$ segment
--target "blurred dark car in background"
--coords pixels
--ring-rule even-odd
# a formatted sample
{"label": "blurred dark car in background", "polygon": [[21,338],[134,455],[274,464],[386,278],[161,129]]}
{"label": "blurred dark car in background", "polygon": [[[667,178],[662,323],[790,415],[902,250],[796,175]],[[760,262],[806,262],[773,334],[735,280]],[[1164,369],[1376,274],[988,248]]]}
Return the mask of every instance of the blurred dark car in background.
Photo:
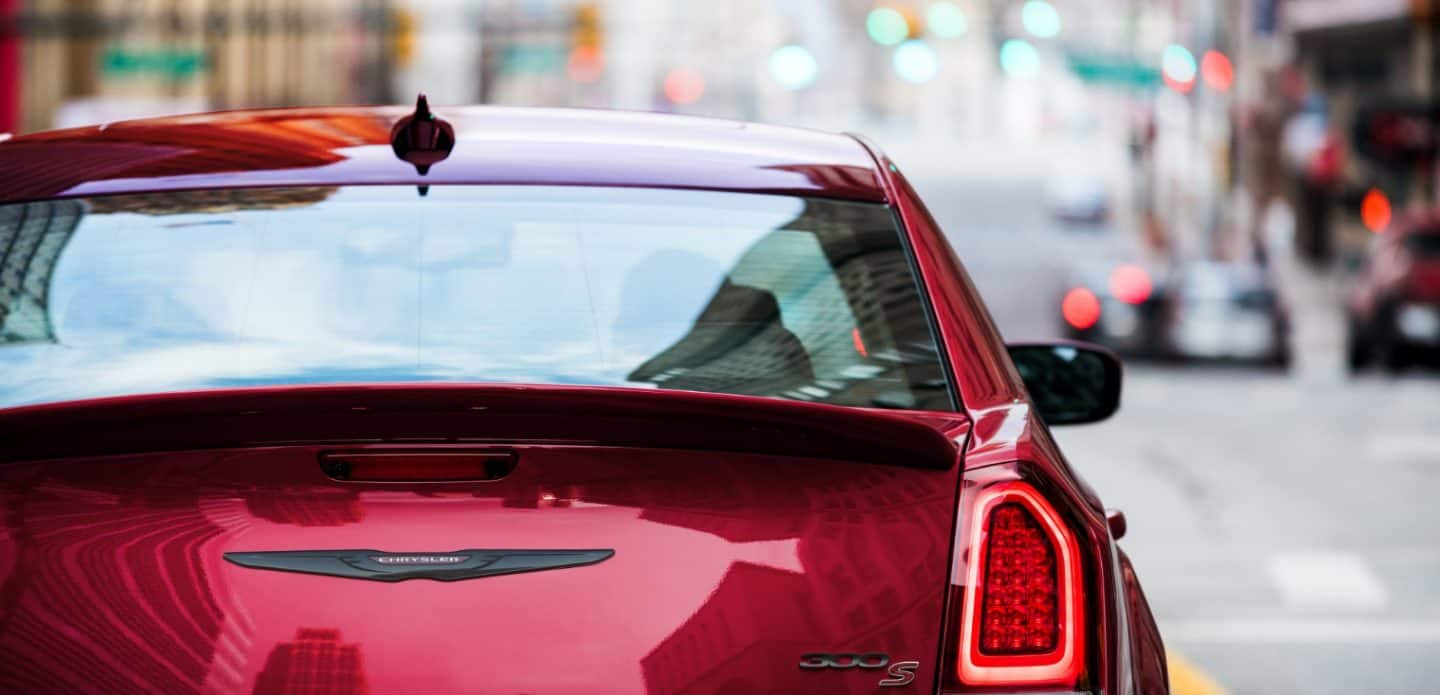
{"label": "blurred dark car in background", "polygon": [[1357,371],[1372,363],[1377,363],[1388,371],[1399,371],[1413,362],[1434,359],[1440,352],[1440,206],[1400,220],[1389,230],[1375,238],[1368,256],[1362,261],[1348,300],[1347,311],[1348,325],[1347,362],[1352,371]]}
{"label": "blurred dark car in background", "polygon": [[1288,367],[1292,358],[1289,343],[1289,312],[1270,275],[1264,268],[1251,264],[1202,261],[1185,264],[1173,274],[1166,313],[1164,342],[1173,357],[1189,360],[1228,361],[1268,365],[1283,368]]}
{"label": "blurred dark car in background", "polygon": [[1160,266],[1128,263],[1081,266],[1061,301],[1060,312],[1067,337],[1103,345],[1129,358],[1261,364],[1285,367],[1290,364],[1289,313],[1269,274],[1263,268],[1249,264],[1192,260],[1169,272]]}
{"label": "blurred dark car in background", "polygon": [[1165,343],[1166,291],[1163,272],[1158,268],[1135,263],[1103,262],[1078,266],[1060,301],[1060,314],[1063,332],[1066,337],[1102,345],[1126,357],[1157,358],[1166,356],[1169,352]]}

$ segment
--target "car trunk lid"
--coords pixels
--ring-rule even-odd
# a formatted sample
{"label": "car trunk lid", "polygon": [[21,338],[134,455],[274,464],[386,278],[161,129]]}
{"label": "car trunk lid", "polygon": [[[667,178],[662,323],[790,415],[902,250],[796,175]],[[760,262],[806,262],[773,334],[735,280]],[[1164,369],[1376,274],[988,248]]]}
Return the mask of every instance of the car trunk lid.
{"label": "car trunk lid", "polygon": [[[0,646],[12,656],[0,665],[0,686],[14,691],[54,686],[110,691],[284,690],[308,683],[336,691],[629,692],[854,692],[873,689],[885,673],[855,668],[814,671],[796,668],[804,653],[874,653],[921,662],[920,682],[932,682],[959,476],[958,445],[968,426],[959,414],[890,413],[723,396],[561,387],[428,387],[263,389],[141,397],[0,412],[0,435],[8,440],[0,485],[8,509],[0,552]],[[321,572],[283,565],[298,552],[321,553]],[[426,577],[478,565],[529,571]],[[419,573],[398,582],[364,573]]]}

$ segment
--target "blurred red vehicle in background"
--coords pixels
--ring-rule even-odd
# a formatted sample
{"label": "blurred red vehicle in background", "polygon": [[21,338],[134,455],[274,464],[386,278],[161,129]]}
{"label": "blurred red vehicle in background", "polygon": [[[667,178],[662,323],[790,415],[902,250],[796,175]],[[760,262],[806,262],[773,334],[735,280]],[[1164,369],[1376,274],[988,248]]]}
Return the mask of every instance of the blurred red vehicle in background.
{"label": "blurred red vehicle in background", "polygon": [[1349,366],[1355,371],[1375,362],[1388,371],[1399,371],[1413,362],[1432,361],[1440,351],[1440,207],[1400,218],[1374,239],[1368,256],[1363,262],[1347,303],[1348,327],[1347,353]]}
{"label": "blurred red vehicle in background", "polygon": [[7,283],[0,299],[0,494],[8,507],[0,543],[0,690],[92,692],[286,691],[824,693],[876,691],[1166,693],[1165,651],[1134,571],[1116,542],[1125,529],[1063,457],[1048,427],[1102,420],[1119,407],[1120,365],[1108,352],[1069,343],[1007,347],[940,231],[897,168],[864,142],[844,136],[715,120],[601,112],[454,108],[437,116],[420,107],[238,111],[34,134],[0,144],[0,229]]}

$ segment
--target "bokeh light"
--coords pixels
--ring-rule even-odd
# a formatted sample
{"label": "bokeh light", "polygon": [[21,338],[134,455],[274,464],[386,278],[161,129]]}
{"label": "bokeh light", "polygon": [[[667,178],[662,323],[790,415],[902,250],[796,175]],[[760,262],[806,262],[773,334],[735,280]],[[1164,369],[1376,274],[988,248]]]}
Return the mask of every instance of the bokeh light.
{"label": "bokeh light", "polygon": [[866,19],[866,30],[871,39],[879,44],[887,46],[897,45],[908,38],[910,31],[908,22],[900,11],[891,7],[877,7],[868,13]]}
{"label": "bokeh light", "polygon": [[1063,318],[1069,325],[1078,330],[1085,330],[1094,326],[1100,318],[1101,308],[1100,302],[1094,293],[1086,288],[1078,287],[1070,290],[1063,299],[1061,309]]}
{"label": "bokeh light", "polygon": [[1392,218],[1392,206],[1387,196],[1378,189],[1372,188],[1367,192],[1362,201],[1361,208],[1361,219],[1366,228],[1374,233],[1382,233],[1389,225]]}
{"label": "bokeh light", "polygon": [[956,38],[964,35],[968,28],[967,19],[962,9],[952,2],[942,0],[929,5],[926,16],[926,22],[929,32],[933,35],[940,38]]}
{"label": "bokeh light", "polygon": [[818,73],[818,64],[810,51],[799,45],[791,44],[775,49],[769,60],[769,68],[772,78],[782,87],[792,90],[804,89],[814,83]]}
{"label": "bokeh light", "polygon": [[1162,56],[1162,74],[1167,84],[1173,89],[1182,93],[1187,93],[1191,91],[1195,84],[1198,68],[1194,55],[1183,46],[1176,44],[1171,44],[1164,49]]}
{"label": "bokeh light", "polygon": [[705,90],[705,80],[702,74],[696,70],[689,68],[674,68],[666,75],[663,85],[664,94],[668,100],[677,105],[688,105],[699,101]]}
{"label": "bokeh light", "polygon": [[1153,291],[1153,283],[1148,273],[1139,266],[1127,264],[1116,267],[1112,272],[1109,279],[1109,290],[1114,297],[1127,304],[1138,305],[1149,299]]}
{"label": "bokeh light", "polygon": [[1205,82],[1210,88],[1220,92],[1227,92],[1233,84],[1234,78],[1234,67],[1232,62],[1225,54],[1214,50],[1205,52],[1201,62],[1201,74]]}
{"label": "bokeh light", "polygon": [[1038,38],[1052,38],[1060,34],[1062,27],[1060,15],[1052,3],[1046,0],[1029,0],[1023,7],[1021,16],[1023,25],[1029,33]]}
{"label": "bokeh light", "polygon": [[571,80],[581,83],[593,83],[599,80],[603,72],[603,55],[597,47],[591,46],[579,46],[572,50],[566,64],[566,73]]}
{"label": "bokeh light", "polygon": [[1000,56],[1001,67],[1008,75],[1016,77],[1032,77],[1040,72],[1040,56],[1036,47],[1023,39],[1012,39],[1004,42],[1001,47]]}
{"label": "bokeh light", "polygon": [[933,48],[926,42],[919,40],[911,40],[903,43],[895,50],[893,57],[893,67],[902,80],[915,84],[923,84],[933,79],[939,71],[939,58]]}

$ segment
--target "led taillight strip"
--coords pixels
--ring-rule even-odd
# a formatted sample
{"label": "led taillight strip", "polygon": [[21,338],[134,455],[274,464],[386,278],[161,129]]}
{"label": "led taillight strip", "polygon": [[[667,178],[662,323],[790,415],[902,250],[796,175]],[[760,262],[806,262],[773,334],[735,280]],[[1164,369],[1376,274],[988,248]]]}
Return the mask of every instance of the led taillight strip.
{"label": "led taillight strip", "polygon": [[[966,588],[957,657],[957,673],[962,682],[973,685],[1074,685],[1083,668],[1084,650],[1082,590],[1083,586],[1078,543],[1074,534],[1047,500],[1031,486],[1017,482],[1006,482],[983,488],[977,494],[968,523],[969,543],[967,553]],[[980,634],[983,609],[986,545],[991,512],[1002,503],[1021,503],[1038,521],[1056,550],[1058,581],[1060,585],[1057,646],[1047,653],[1015,655],[984,654],[980,647]]]}

